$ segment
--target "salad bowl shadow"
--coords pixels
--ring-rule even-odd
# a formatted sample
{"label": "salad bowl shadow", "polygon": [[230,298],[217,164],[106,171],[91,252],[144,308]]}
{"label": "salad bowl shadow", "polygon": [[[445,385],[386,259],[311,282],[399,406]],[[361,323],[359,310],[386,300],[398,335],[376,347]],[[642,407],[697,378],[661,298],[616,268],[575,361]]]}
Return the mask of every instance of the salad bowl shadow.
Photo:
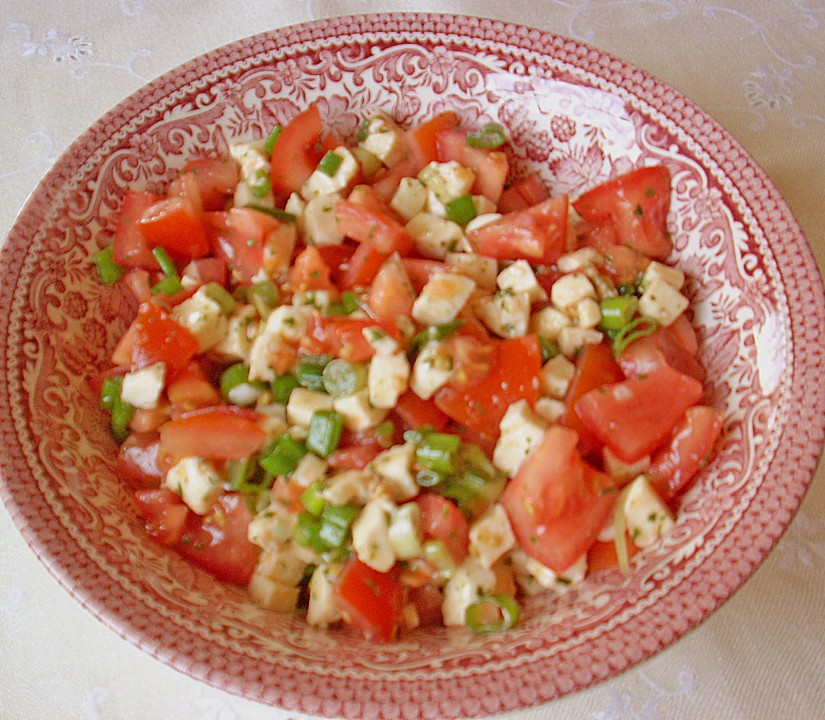
{"label": "salad bowl shadow", "polygon": [[[245,697],[292,710],[329,716],[439,718],[490,714],[547,701],[604,680],[657,653],[708,617],[746,581],[782,535],[810,483],[822,445],[825,390],[819,381],[825,308],[821,282],[807,242],[775,187],[732,137],[694,104],[646,73],[585,45],[528,28],[469,17],[400,14],[341,18],[276,30],[212,51],[149,83],[94,124],[57,162],[23,208],[4,246],[0,263],[0,495],[32,550],[70,594],[121,636],[183,673]],[[677,526],[662,542],[638,554],[628,577],[612,570],[596,573],[565,595],[541,594],[526,601],[519,626],[506,633],[478,637],[456,628],[421,628],[389,645],[371,643],[343,631],[311,629],[300,618],[260,610],[240,588],[221,583],[146,537],[130,491],[115,475],[116,447],[88,379],[108,366],[112,349],[129,324],[133,303],[125,293],[99,284],[90,257],[109,242],[126,188],[161,191],[191,154],[227,153],[230,143],[256,138],[316,101],[331,128],[350,139],[366,111],[381,107],[406,126],[452,108],[469,127],[493,120],[505,126],[512,141],[511,165],[523,172],[538,170],[552,192],[576,194],[610,177],[646,164],[665,163],[673,176],[672,229],[675,262],[685,273],[707,376],[706,399],[727,417],[717,454],[681,501]]]}

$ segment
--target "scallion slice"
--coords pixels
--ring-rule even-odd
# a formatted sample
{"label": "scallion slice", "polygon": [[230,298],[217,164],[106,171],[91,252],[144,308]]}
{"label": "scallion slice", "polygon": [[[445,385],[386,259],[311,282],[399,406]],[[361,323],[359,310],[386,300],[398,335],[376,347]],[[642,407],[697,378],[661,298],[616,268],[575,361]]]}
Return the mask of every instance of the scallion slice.
{"label": "scallion slice", "polygon": [[266,197],[271,191],[271,184],[268,172],[265,168],[259,168],[251,179],[247,180],[247,184],[253,196],[260,199]]}
{"label": "scallion slice", "polygon": [[344,159],[340,155],[333,151],[328,151],[317,165],[317,170],[331,177],[334,176],[337,171],[340,167]]}
{"label": "scallion slice", "polygon": [[601,300],[600,307],[602,318],[600,323],[600,327],[605,330],[614,331],[620,331],[631,322],[638,308],[638,299],[632,295],[618,295],[620,296],[607,297]]}
{"label": "scallion slice", "polygon": [[429,326],[415,335],[412,340],[411,347],[412,354],[417,354],[424,345],[431,340],[441,340],[445,339],[457,331],[466,322],[462,319],[458,319],[453,321],[439,325]]}
{"label": "scallion slice", "polygon": [[520,611],[518,604],[512,597],[499,593],[482,596],[478,601],[468,606],[465,612],[465,625],[475,633],[484,634],[510,629],[516,625],[519,619]]}
{"label": "scallion slice", "polygon": [[301,503],[306,510],[316,517],[320,516],[326,503],[321,494],[325,484],[319,482],[314,482],[301,494]]}
{"label": "scallion slice", "polygon": [[477,216],[477,213],[474,201],[470,194],[465,194],[447,203],[445,207],[448,219],[464,227]]}
{"label": "scallion slice", "polygon": [[636,340],[643,337],[650,335],[658,329],[658,324],[656,320],[649,317],[644,316],[634,319],[615,334],[613,341],[613,351],[616,356],[620,355],[626,347]]}
{"label": "scallion slice", "polygon": [[112,246],[107,246],[94,254],[93,258],[102,282],[107,285],[111,285],[118,281],[127,270],[114,260]]}
{"label": "scallion slice", "polygon": [[301,360],[297,369],[296,376],[300,385],[309,389],[324,391],[324,386],[323,372],[325,367],[332,359],[330,356],[308,356]]}
{"label": "scallion slice", "polygon": [[323,389],[329,394],[335,397],[343,397],[354,393],[366,386],[368,377],[368,370],[366,365],[362,364],[351,363],[345,360],[336,358],[332,360],[322,370]]}
{"label": "scallion slice", "polygon": [[460,445],[460,438],[456,435],[445,433],[431,432],[426,435],[416,449],[416,461],[421,465],[442,474],[454,473],[455,467],[454,456]]}
{"label": "scallion slice", "polygon": [[332,410],[317,410],[312,414],[306,440],[306,448],[322,458],[329,457],[338,447],[344,425],[343,417],[338,413]]}
{"label": "scallion slice", "polygon": [[292,472],[307,452],[305,445],[297,441],[287,434],[283,434],[270,450],[259,459],[259,463],[263,469],[275,476],[285,476]]}
{"label": "scallion slice", "polygon": [[268,214],[282,221],[295,223],[297,219],[296,216],[283,210],[276,208],[271,208],[263,205],[249,204],[244,207],[260,212]]}
{"label": "scallion slice", "polygon": [[271,157],[273,151],[277,141],[283,128],[279,125],[275,125],[265,140],[263,146],[263,152],[269,157]]}
{"label": "scallion slice", "polygon": [[472,147],[486,149],[493,149],[503,146],[507,141],[507,137],[506,132],[503,126],[497,123],[488,123],[475,133],[471,133],[467,135],[467,144]]}
{"label": "scallion slice", "polygon": [[288,374],[276,377],[272,384],[272,388],[273,398],[276,403],[286,404],[292,391],[301,385],[298,380],[294,375]]}

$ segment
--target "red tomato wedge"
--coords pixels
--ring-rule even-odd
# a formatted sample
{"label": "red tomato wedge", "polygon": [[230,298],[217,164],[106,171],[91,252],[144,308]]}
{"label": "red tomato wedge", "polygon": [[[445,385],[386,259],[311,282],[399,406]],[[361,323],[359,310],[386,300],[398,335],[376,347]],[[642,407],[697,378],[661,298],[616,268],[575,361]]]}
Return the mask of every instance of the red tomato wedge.
{"label": "red tomato wedge", "polygon": [[351,470],[359,470],[363,469],[373,461],[383,448],[376,444],[369,444],[367,445],[355,445],[335,450],[328,459],[329,465],[336,470],[340,471]]}
{"label": "red tomato wedge", "polygon": [[424,400],[420,398],[413,391],[407,391],[399,397],[398,401],[393,411],[404,431],[428,426],[434,428],[437,432],[445,429],[449,421],[449,417],[439,409],[433,400]]}
{"label": "red tomato wedge", "polygon": [[438,161],[439,157],[438,146],[438,137],[444,131],[455,127],[460,123],[457,114],[452,111],[446,111],[406,132],[403,136],[416,170],[408,174],[415,176],[418,171],[431,162]]}
{"label": "red tomato wedge", "polygon": [[213,158],[199,158],[188,161],[181,170],[181,175],[191,173],[198,187],[203,210],[223,210],[228,200],[232,198],[239,179],[238,165],[233,159],[225,157],[217,157]]}
{"label": "red tomato wedge", "polygon": [[421,509],[421,529],[425,538],[443,541],[456,563],[460,564],[468,555],[469,543],[469,525],[467,519],[455,503],[440,495],[428,492],[420,494],[415,501]]}
{"label": "red tomato wedge", "polygon": [[724,416],[722,412],[710,407],[702,405],[688,408],[683,419],[673,430],[668,444],[655,454],[648,471],[652,478],[652,485],[665,500],[671,499],[681,491],[707,462],[712,454],[722,428]]}
{"label": "red tomato wedge", "polygon": [[455,161],[473,170],[475,174],[475,182],[472,189],[472,193],[484,195],[493,202],[499,203],[509,171],[509,165],[506,154],[498,150],[471,147],[467,142],[467,135],[466,131],[451,128],[439,132],[436,139],[438,161],[443,162]]}
{"label": "red tomato wedge", "polygon": [[359,243],[342,272],[340,280],[340,287],[345,290],[357,287],[366,287],[372,282],[388,255],[378,251],[370,243]]}
{"label": "red tomato wedge", "polygon": [[670,173],[664,165],[640,168],[624,175],[612,179],[587,192],[574,202],[575,209],[584,220],[595,224],[610,223],[615,231],[619,244],[625,244],[651,258],[664,260],[670,253],[673,246],[667,231],[667,216],[669,211],[671,192]]}
{"label": "red tomato wedge", "polygon": [[328,354],[354,363],[367,362],[374,354],[374,350],[368,341],[364,336],[363,331],[368,328],[377,327],[374,321],[334,316],[321,316],[313,315],[309,321],[306,334],[302,342],[302,346],[307,352],[322,354]]}
{"label": "red tomato wedge", "polygon": [[416,293],[420,293],[426,283],[436,275],[449,269],[445,262],[423,258],[403,258],[402,262],[407,275]]}
{"label": "red tomato wedge", "polygon": [[642,377],[632,378],[616,383],[599,387],[584,394],[575,404],[575,410],[586,427],[622,461],[632,463],[651,453],[664,441],[688,408],[698,403],[703,394],[702,385],[696,380],[665,365]]}
{"label": "red tomato wedge", "polygon": [[538,173],[534,172],[525,176],[503,191],[499,203],[499,212],[508,213],[535,205],[549,198],[550,194],[546,186]]}
{"label": "red tomato wedge", "polygon": [[323,124],[318,106],[312,105],[285,125],[276,142],[272,153],[270,179],[273,192],[279,200],[284,201],[294,192],[299,192],[303,184],[313,172],[323,156],[323,151],[317,147],[323,131]]}
{"label": "red tomato wedge", "polygon": [[241,460],[260,451],[268,439],[267,433],[257,424],[260,417],[257,413],[232,406],[216,406],[192,411],[166,423],[160,428],[161,446],[161,455],[179,459],[194,456],[213,459],[234,460]]}
{"label": "red tomato wedge", "polygon": [[376,251],[389,255],[395,252],[405,256],[414,246],[415,241],[408,231],[388,212],[364,205],[353,203],[348,200],[338,200],[335,211],[339,230],[346,236],[360,242],[369,243]]}
{"label": "red tomato wedge", "polygon": [[131,433],[121,445],[118,452],[117,471],[118,477],[126,481],[136,488],[158,488],[163,478],[164,473],[159,466],[159,435],[155,432],[147,433]]}
{"label": "red tomato wedge", "polygon": [[313,290],[319,290],[336,291],[335,287],[331,280],[329,269],[317,247],[306,247],[295,259],[287,274],[288,282],[293,292],[303,292]]}
{"label": "red tomato wedge", "polygon": [[172,373],[186,366],[192,357],[198,352],[199,346],[197,338],[186,328],[177,323],[166,311],[150,302],[144,302],[139,306],[136,319],[121,341],[128,341],[129,347],[117,347],[123,354],[122,358],[130,357],[132,371],[160,362],[166,362],[168,372]]}
{"label": "red tomato wedge", "polygon": [[650,335],[634,341],[623,350],[618,361],[626,377],[639,377],[654,371],[662,365],[666,365],[701,382],[706,379],[706,372],[699,360],[688,352],[669,327],[662,327]]}
{"label": "red tomato wedge", "polygon": [[187,174],[180,177],[179,193],[147,208],[137,224],[137,228],[144,238],[148,247],[163,247],[173,259],[184,260],[206,256],[210,250],[198,188],[193,175]]}
{"label": "red tomato wedge", "polygon": [[147,209],[163,200],[163,197],[150,193],[129,190],[125,195],[114,234],[113,251],[113,256],[116,262],[126,267],[141,268],[148,270],[159,270],[159,266],[143,234],[138,223]]}
{"label": "red tomato wedge", "polygon": [[416,293],[411,283],[401,259],[395,252],[384,262],[376,275],[368,292],[366,301],[372,315],[386,325],[394,328],[398,317],[411,315]]}
{"label": "red tomato wedge", "polygon": [[567,225],[568,203],[567,195],[543,201],[537,205],[503,215],[500,219],[467,232],[467,240],[477,253],[500,259],[525,259],[536,264],[552,265],[567,249]]}
{"label": "red tomato wedge", "polygon": [[388,573],[380,573],[354,557],[344,568],[338,580],[336,591],[338,603],[347,622],[362,631],[367,639],[372,639],[389,642],[395,634],[403,603],[403,589],[398,579],[398,572],[394,569]]}
{"label": "red tomato wedge", "polygon": [[221,404],[221,395],[217,389],[196,362],[191,362],[186,366],[167,379],[167,397],[170,403],[182,406],[187,409],[201,408]]}
{"label": "red tomato wedge", "polygon": [[190,513],[189,509],[173,491],[166,489],[158,488],[137,490],[135,496],[140,514],[144,521],[146,534],[161,545],[173,545],[179,542],[184,532],[187,519]]}

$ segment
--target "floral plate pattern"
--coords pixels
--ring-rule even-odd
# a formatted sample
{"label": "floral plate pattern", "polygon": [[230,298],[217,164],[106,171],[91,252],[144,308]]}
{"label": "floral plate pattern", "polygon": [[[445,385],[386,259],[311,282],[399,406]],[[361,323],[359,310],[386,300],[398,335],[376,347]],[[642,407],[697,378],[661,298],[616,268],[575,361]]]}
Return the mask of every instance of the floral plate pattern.
{"label": "floral plate pattern", "polygon": [[[439,718],[490,714],[552,699],[603,680],[654,654],[706,618],[746,580],[780,537],[808,487],[822,446],[825,390],[818,380],[824,353],[825,296],[810,250],[776,189],[738,144],[700,109],[644,72],[576,42],[520,26],[456,16],[400,14],[340,18],[280,29],[209,52],[145,86],[98,121],[61,157],[31,197],[11,231],[0,262],[0,494],[30,547],[70,593],[117,632],[156,657],[193,677],[252,699],[297,711],[357,718]],[[598,573],[566,595],[531,598],[515,631],[482,638],[454,629],[421,629],[391,646],[373,645],[341,631],[320,632],[298,619],[260,611],[239,589],[220,583],[146,539],[129,493],[114,476],[115,448],[87,380],[108,363],[108,355],[129,322],[130,302],[124,293],[99,286],[89,257],[109,241],[126,187],[160,191],[191,154],[227,151],[229,143],[263,136],[315,100],[334,131],[352,138],[365,111],[382,107],[404,124],[419,121],[451,107],[469,127],[493,120],[506,126],[513,142],[511,164],[520,172],[538,168],[554,193],[577,194],[609,177],[643,164],[665,163],[675,179],[670,223],[679,266],[689,275],[688,287],[708,375],[707,400],[727,413],[720,451],[682,502],[679,524],[664,542],[639,554],[631,576]]]}

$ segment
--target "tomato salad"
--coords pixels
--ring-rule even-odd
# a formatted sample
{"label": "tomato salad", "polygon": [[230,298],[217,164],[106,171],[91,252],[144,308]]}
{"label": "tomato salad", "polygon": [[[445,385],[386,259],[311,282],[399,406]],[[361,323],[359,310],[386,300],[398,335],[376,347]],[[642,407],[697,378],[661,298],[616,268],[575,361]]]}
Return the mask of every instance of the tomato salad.
{"label": "tomato salad", "polygon": [[124,198],[112,245],[94,256],[103,282],[125,284],[137,300],[136,316],[112,353],[112,368],[94,380],[119,445],[118,474],[131,485],[148,535],[226,582],[247,586],[253,601],[273,611],[301,612],[313,627],[345,623],[383,642],[421,625],[437,623],[489,633],[516,625],[521,598],[539,591],[563,592],[594,570],[618,565],[626,572],[633,552],[654,543],[674,525],[673,501],[710,457],[722,424],[722,413],[702,403],[704,375],[680,270],[664,262],[672,248],[666,225],[671,191],[668,169],[644,166],[575,197],[551,197],[538,173],[511,178],[504,129],[494,123],[468,132],[451,111],[406,130],[381,111],[365,117],[351,143],[326,130],[315,104],[261,141],[233,145],[230,157],[200,157],[187,162],[164,195],[131,189]]}

